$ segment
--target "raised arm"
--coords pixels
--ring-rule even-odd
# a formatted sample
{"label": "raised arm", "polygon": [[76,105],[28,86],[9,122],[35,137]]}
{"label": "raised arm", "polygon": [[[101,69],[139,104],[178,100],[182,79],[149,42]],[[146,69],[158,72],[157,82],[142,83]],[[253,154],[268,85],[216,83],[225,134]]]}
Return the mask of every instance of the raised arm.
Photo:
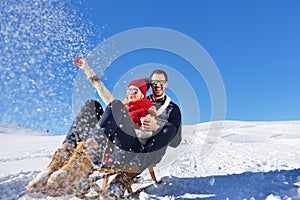
{"label": "raised arm", "polygon": [[91,82],[94,87],[95,87],[99,95],[106,105],[107,105],[115,99],[111,92],[109,91],[103,83],[98,77],[93,70],[93,69],[90,68],[86,59],[82,56],[82,58],[73,58],[73,63],[84,71],[87,77]]}

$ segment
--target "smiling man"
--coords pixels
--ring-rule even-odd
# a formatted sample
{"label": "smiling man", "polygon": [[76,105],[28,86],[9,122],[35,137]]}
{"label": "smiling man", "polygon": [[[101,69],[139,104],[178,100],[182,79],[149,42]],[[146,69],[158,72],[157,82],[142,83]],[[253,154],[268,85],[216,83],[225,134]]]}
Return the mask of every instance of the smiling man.
{"label": "smiling man", "polygon": [[157,117],[158,117],[156,126],[152,121],[152,124],[147,124],[148,120],[144,120],[143,128],[147,129],[145,130],[159,131],[159,129],[163,129],[164,126],[171,126],[176,130],[174,134],[169,135],[169,138],[164,142],[169,142],[171,147],[177,147],[181,141],[181,113],[179,107],[172,101],[171,101],[170,97],[165,94],[165,91],[168,86],[168,76],[166,72],[162,70],[154,70],[150,76],[150,81],[152,90],[152,94],[148,97],[153,103],[157,111]]}
{"label": "smiling man", "polygon": [[[152,94],[148,97],[153,103],[156,109],[157,115],[157,122],[155,122],[146,117],[142,118],[142,130],[147,131],[153,131],[154,135],[148,139],[148,143],[144,146],[143,153],[150,153],[143,156],[140,153],[139,160],[143,162],[139,164],[142,171],[151,165],[159,163],[163,156],[165,155],[167,147],[170,146],[175,148],[181,143],[182,135],[181,112],[179,108],[175,103],[171,101],[170,97],[165,94],[165,91],[168,85],[168,77],[166,72],[162,70],[154,70],[150,76],[150,81],[152,90]],[[142,160],[140,156],[144,157]]]}

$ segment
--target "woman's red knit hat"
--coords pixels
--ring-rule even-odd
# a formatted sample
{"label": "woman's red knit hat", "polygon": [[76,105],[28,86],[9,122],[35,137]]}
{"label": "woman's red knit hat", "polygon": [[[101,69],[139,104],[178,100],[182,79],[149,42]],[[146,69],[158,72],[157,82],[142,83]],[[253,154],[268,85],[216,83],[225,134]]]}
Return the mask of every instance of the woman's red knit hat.
{"label": "woman's red knit hat", "polygon": [[143,78],[139,78],[141,79],[136,79],[131,81],[128,85],[128,87],[132,85],[133,85],[139,88],[142,93],[144,96],[145,97],[146,97],[147,89],[148,91],[148,86],[147,81]]}

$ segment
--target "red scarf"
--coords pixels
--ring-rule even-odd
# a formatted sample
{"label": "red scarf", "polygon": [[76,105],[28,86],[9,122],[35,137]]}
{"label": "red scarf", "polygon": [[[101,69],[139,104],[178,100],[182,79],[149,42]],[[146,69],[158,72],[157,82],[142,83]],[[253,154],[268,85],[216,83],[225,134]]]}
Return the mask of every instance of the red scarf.
{"label": "red scarf", "polygon": [[142,98],[142,99],[132,102],[127,103],[126,106],[127,109],[131,118],[132,122],[136,125],[141,125],[140,119],[142,118],[140,117],[145,117],[148,113],[149,108],[152,106],[153,106],[152,101],[146,98]]}

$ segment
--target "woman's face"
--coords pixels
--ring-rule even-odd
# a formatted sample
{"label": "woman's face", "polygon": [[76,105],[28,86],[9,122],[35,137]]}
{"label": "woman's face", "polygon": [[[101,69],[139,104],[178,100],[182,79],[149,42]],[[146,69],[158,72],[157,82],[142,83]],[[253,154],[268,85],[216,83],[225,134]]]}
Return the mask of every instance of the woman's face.
{"label": "woman's face", "polygon": [[144,96],[138,87],[137,87],[133,85],[130,86],[126,89],[127,95],[128,100],[131,101],[135,101],[143,98]]}

